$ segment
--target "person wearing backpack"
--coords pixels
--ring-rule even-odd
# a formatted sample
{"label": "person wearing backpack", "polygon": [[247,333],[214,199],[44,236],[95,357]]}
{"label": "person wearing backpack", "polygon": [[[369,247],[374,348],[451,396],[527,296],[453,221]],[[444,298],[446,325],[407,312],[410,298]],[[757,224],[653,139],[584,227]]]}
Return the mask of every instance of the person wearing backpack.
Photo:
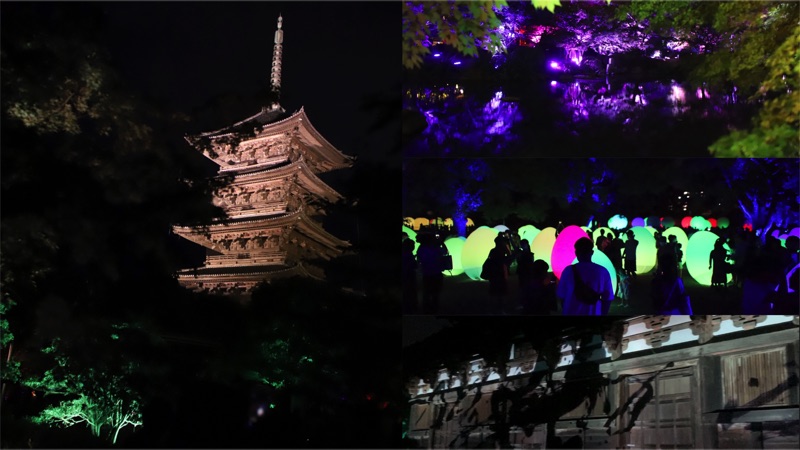
{"label": "person wearing backpack", "polygon": [[602,315],[606,313],[611,302],[614,298],[611,278],[606,268],[590,261],[593,253],[593,242],[588,238],[580,238],[574,245],[576,255],[578,263],[566,267],[563,271],[557,289],[557,297],[563,301],[563,315]]}

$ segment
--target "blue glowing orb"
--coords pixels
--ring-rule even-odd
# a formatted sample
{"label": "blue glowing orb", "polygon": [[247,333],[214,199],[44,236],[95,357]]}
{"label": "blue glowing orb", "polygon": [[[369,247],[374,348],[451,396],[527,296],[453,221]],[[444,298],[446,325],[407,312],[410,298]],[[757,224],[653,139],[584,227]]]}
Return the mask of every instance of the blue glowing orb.
{"label": "blue glowing orb", "polygon": [[626,228],[628,225],[628,220],[626,216],[620,215],[615,215],[609,219],[608,223],[608,227],[615,230],[620,230]]}

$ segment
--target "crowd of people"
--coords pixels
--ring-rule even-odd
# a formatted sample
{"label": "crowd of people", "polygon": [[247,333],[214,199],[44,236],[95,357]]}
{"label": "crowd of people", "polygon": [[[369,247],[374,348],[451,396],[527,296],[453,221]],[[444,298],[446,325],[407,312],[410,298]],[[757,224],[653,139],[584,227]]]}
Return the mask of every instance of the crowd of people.
{"label": "crowd of people", "polygon": [[[623,313],[630,305],[632,281],[638,277],[636,255],[639,244],[632,230],[625,231],[626,241],[602,230],[594,241],[584,237],[575,242],[576,263],[565,268],[558,279],[553,275],[547,262],[534,256],[528,242],[511,231],[500,232],[483,265],[480,277],[488,281],[487,308],[493,314],[562,315],[607,315],[614,300]],[[796,314],[798,310],[797,294],[800,277],[800,238],[790,235],[784,246],[769,233],[760,239],[752,231],[744,230],[738,233],[721,230],[708,259],[712,288],[723,295],[733,286],[741,291],[741,314]],[[416,242],[403,233],[403,294],[405,314],[437,314],[444,281],[443,271],[453,267],[441,234],[420,233]],[[653,314],[693,314],[692,303],[684,283],[683,248],[674,235],[665,236],[656,231],[656,264],[649,290],[650,304],[647,309]],[[603,252],[613,264],[615,274],[590,260],[594,251]],[[509,298],[509,284],[515,276],[518,284],[518,305],[512,307]],[[421,305],[419,299],[418,273],[422,279]],[[417,242],[420,247],[414,256],[414,249]]]}

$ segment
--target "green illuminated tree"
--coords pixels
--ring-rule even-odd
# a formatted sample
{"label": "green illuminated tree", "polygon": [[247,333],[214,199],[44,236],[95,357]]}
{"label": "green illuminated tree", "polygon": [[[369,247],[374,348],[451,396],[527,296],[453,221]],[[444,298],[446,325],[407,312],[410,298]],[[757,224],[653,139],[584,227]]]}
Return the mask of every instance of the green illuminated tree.
{"label": "green illuminated tree", "polygon": [[689,41],[709,30],[717,37],[709,42],[709,51],[702,55],[690,76],[694,82],[705,82],[713,86],[722,87],[731,84],[737,88],[739,96],[760,107],[750,129],[733,131],[710,146],[711,153],[720,157],[797,157],[800,153],[800,141],[797,130],[800,125],[800,31],[797,25],[797,18],[800,14],[800,5],[796,2],[764,2],[760,1],[706,2],[635,1],[620,7],[620,14],[629,14],[647,23],[652,31],[662,35],[683,36]]}

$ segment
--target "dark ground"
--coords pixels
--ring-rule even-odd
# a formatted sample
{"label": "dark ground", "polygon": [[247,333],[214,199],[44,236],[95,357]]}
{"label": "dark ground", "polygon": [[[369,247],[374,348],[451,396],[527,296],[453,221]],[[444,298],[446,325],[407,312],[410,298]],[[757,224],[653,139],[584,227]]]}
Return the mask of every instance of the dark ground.
{"label": "dark ground", "polygon": [[[453,277],[445,276],[439,307],[438,315],[490,315],[495,314],[490,307],[489,298],[489,281],[473,281],[465,274]],[[690,298],[693,314],[740,314],[742,289],[732,286],[722,289],[699,285],[695,280],[684,271],[683,280]],[[650,297],[650,288],[653,278],[653,274],[644,274],[631,281],[629,307],[623,307],[619,299],[614,299],[608,315],[647,315],[657,313],[652,308]],[[518,280],[514,274],[509,276],[509,293],[506,298],[504,311],[505,315],[521,315]],[[421,301],[422,296],[421,289],[422,283],[419,279],[420,292],[418,297]]]}

